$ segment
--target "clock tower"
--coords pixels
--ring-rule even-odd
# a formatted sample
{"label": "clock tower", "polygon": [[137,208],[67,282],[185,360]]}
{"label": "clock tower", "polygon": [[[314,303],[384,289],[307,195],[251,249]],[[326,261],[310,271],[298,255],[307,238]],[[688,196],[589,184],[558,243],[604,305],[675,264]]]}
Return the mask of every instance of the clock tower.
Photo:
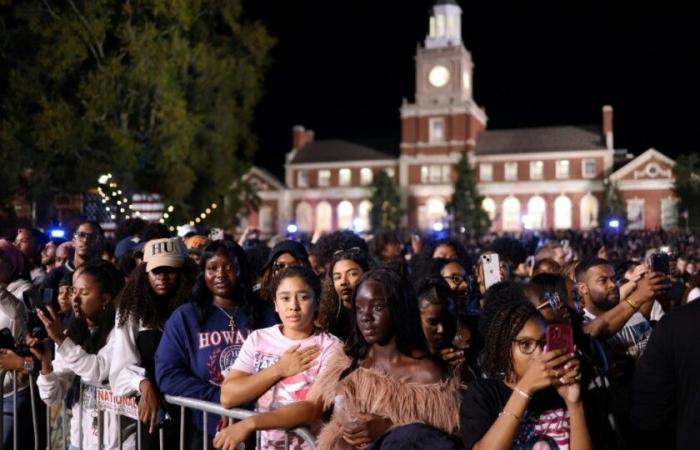
{"label": "clock tower", "polygon": [[418,45],[416,57],[416,82],[415,103],[404,102],[401,108],[402,128],[402,154],[415,156],[420,155],[447,155],[452,153],[466,151],[474,147],[476,136],[486,125],[487,118],[484,112],[473,100],[473,72],[474,66],[470,54],[463,45],[461,33],[461,18],[462,10],[455,0],[438,0],[433,7],[429,20],[429,31],[422,46]]}

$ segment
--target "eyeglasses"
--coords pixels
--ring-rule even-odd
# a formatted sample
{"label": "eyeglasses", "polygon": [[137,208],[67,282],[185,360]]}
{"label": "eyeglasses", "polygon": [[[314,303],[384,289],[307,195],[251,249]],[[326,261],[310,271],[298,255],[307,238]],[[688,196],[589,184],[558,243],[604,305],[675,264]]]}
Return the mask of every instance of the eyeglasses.
{"label": "eyeglasses", "polygon": [[98,235],[94,233],[90,233],[82,232],[79,231],[74,233],[74,239],[83,241],[90,242],[94,241],[98,239]]}
{"label": "eyeglasses", "polygon": [[515,339],[513,340],[518,346],[521,353],[528,355],[533,354],[538,347],[543,350],[546,344],[546,340],[544,338],[538,340],[530,338],[522,338],[520,339]]}
{"label": "eyeglasses", "polygon": [[345,249],[341,249],[334,252],[332,256],[335,258],[335,257],[346,254],[349,255],[358,255],[362,253],[362,250],[358,247],[350,247],[352,248]]}
{"label": "eyeglasses", "polygon": [[443,279],[450,281],[455,284],[457,285],[462,284],[462,283],[467,281],[467,277],[465,275],[453,274],[448,276],[443,276]]}
{"label": "eyeglasses", "polygon": [[558,293],[545,292],[544,294],[545,302],[536,307],[537,310],[540,310],[548,306],[551,306],[553,310],[557,310],[563,307],[564,305],[559,296]]}
{"label": "eyeglasses", "polygon": [[272,266],[273,272],[277,272],[289,267],[293,267],[299,265],[296,261],[291,263],[274,263]]}

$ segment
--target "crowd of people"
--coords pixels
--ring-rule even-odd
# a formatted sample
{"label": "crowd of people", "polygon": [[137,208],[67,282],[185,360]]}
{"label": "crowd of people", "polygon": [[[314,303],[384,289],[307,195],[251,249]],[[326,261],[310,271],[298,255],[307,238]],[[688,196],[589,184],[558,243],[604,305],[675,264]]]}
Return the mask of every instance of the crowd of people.
{"label": "crowd of people", "polygon": [[[70,449],[97,449],[101,430],[105,448],[134,448],[138,440],[144,450],[179,446],[179,429],[185,428],[188,448],[251,449],[259,430],[261,449],[306,448],[302,439],[282,431],[304,425],[316,436],[318,449],[575,449],[700,448],[700,309],[699,240],[690,233],[606,230],[527,233],[517,237],[380,232],[364,237],[347,230],[325,234],[312,243],[300,238],[267,243],[249,236],[190,234],[174,237],[165,226],[132,219],[122,224],[110,240],[97,222],[82,222],[69,240],[51,238],[38,229],[23,228],[0,242],[0,369],[12,372],[4,379],[4,446],[18,438],[21,448],[46,445],[45,430],[22,418],[38,410],[41,424],[54,408],[65,408],[70,414]],[[107,385],[116,396],[136,397],[141,436],[122,437],[130,422],[108,413],[99,425],[93,391],[84,386]],[[185,416],[164,400],[166,395],[186,397],[258,412],[239,422],[190,410]],[[36,377],[39,397],[29,395],[30,376]]]}

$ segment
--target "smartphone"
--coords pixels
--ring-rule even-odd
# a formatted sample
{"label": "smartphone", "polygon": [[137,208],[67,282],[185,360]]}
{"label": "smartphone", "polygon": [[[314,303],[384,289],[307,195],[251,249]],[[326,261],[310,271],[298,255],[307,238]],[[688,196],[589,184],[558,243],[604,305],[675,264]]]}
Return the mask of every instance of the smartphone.
{"label": "smartphone", "polygon": [[568,354],[574,353],[573,329],[571,325],[566,323],[547,324],[546,331],[546,347],[547,351],[562,349]]}
{"label": "smartphone", "polygon": [[496,253],[486,253],[481,256],[481,263],[483,271],[484,283],[485,288],[487,289],[491,286],[501,281],[499,258],[499,255]]}
{"label": "smartphone", "polygon": [[662,273],[668,275],[670,271],[669,258],[668,254],[663,252],[651,254],[650,261],[650,266],[652,271]]}

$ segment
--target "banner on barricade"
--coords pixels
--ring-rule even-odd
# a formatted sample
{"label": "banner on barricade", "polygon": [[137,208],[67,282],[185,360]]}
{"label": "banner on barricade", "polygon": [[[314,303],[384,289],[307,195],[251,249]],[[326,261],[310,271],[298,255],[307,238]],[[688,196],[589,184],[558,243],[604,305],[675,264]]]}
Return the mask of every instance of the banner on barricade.
{"label": "banner on barricade", "polygon": [[98,410],[107,411],[111,412],[138,420],[138,409],[135,397],[118,396],[114,395],[111,390],[103,388],[96,388],[96,405]]}

